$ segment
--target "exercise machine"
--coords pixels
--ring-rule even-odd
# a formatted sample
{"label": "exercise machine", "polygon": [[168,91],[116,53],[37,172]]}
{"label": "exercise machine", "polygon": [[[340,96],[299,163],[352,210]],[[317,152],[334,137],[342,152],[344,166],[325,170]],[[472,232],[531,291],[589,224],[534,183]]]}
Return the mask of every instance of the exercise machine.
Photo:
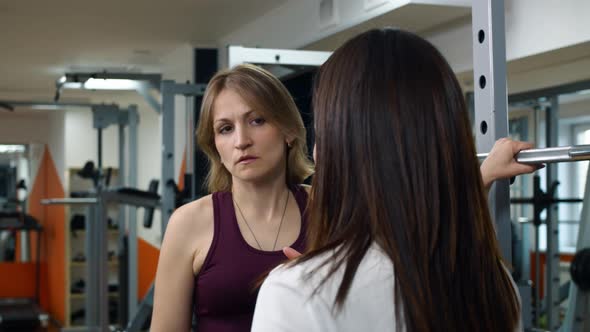
{"label": "exercise machine", "polygon": [[[94,182],[94,192],[83,198],[58,198],[41,200],[43,204],[86,205],[85,221],[87,273],[85,288],[86,295],[85,310],[86,328],[69,330],[102,331],[110,330],[108,299],[104,294],[108,294],[108,253],[106,240],[107,234],[108,217],[106,211],[107,204],[120,203],[118,222],[119,228],[119,243],[127,243],[125,253],[119,253],[127,258],[120,268],[126,268],[122,275],[127,283],[119,285],[120,299],[128,305],[124,308],[119,305],[119,325],[124,326],[129,312],[133,313],[137,304],[137,275],[136,206],[143,206],[132,199],[136,196],[147,197],[152,200],[160,200],[157,194],[131,189],[137,186],[137,126],[139,122],[139,116],[135,105],[131,105],[126,109],[122,109],[115,105],[91,105],[93,116],[93,127],[97,129],[98,141],[98,164],[96,169],[89,162],[81,173]],[[110,177],[102,174],[102,131],[110,125],[119,125],[119,166],[120,172],[118,189],[107,189],[104,182]],[[125,205],[133,207],[129,210],[129,223],[125,228]],[[125,127],[129,128],[129,142],[126,142]],[[126,151],[129,162],[129,169],[126,175]],[[145,216],[152,216],[154,211],[149,211]],[[157,190],[157,186],[152,184],[152,190]],[[155,205],[150,202],[149,206]]]}
{"label": "exercise machine", "polygon": [[0,331],[33,330],[40,327],[47,327],[49,324],[49,315],[40,308],[40,269],[41,237],[40,235],[42,228],[36,219],[28,215],[21,211],[14,211],[12,212],[0,212],[0,231],[9,231],[14,233],[22,231],[32,231],[37,232],[37,255],[35,265],[35,297],[31,299],[27,298],[8,298],[0,299]]}
{"label": "exercise machine", "polygon": [[[504,0],[472,1],[472,34],[474,69],[474,107],[477,149],[479,153],[490,151],[496,140],[508,136],[508,101],[506,79],[506,49]],[[547,215],[547,232],[548,236],[547,253],[547,270],[548,290],[546,298],[546,307],[548,328],[552,331],[559,330],[559,320],[557,308],[559,295],[558,256],[558,236],[556,210],[549,209]],[[490,191],[489,202],[502,254],[507,263],[511,264],[512,254],[512,236],[511,232],[509,184],[507,180],[495,182]],[[558,92],[551,97],[551,107],[547,114],[547,129],[548,149],[544,154],[548,157],[546,161],[540,159],[538,162],[543,163],[554,161],[550,156],[552,147],[557,146],[557,130],[553,127],[557,124]],[[532,312],[531,290],[529,285],[519,285],[522,301],[522,310],[524,314]],[[547,175],[548,187],[550,187],[556,177],[556,163],[548,164]],[[577,309],[577,301],[568,309],[575,312],[584,311],[584,315],[573,315],[577,317],[588,316],[588,308]],[[525,331],[535,329],[531,321],[523,319]],[[565,323],[563,331],[575,331],[579,328]],[[578,156],[589,152],[587,146],[578,150]]]}

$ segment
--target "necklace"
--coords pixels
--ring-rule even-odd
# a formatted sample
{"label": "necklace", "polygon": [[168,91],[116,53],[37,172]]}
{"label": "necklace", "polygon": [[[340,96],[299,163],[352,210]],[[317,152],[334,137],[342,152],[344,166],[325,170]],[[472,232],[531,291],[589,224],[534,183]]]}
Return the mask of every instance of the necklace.
{"label": "necklace", "polygon": [[[236,200],[234,199],[232,194],[232,199],[238,210],[241,216],[248,228],[258,246],[260,250],[263,250],[261,245],[259,241],[257,239],[252,229],[249,225],[240,208]],[[287,197],[282,215],[276,237],[274,242],[272,251],[275,251],[276,245],[281,229],[285,214],[289,199],[290,195],[289,194],[289,190],[287,190]]]}

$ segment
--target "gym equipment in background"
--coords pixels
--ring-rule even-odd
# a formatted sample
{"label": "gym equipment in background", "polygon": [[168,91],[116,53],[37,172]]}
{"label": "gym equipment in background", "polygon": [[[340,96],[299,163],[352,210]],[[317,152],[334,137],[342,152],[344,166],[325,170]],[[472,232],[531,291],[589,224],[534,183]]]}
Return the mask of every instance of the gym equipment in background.
{"label": "gym equipment in background", "polygon": [[0,231],[11,231],[15,236],[18,231],[32,231],[37,232],[37,255],[35,265],[35,298],[6,298],[0,299],[0,330],[33,330],[39,327],[47,327],[49,323],[49,315],[42,310],[39,305],[40,295],[40,268],[41,238],[40,234],[43,229],[35,218],[20,211],[14,211],[10,212],[0,212]]}

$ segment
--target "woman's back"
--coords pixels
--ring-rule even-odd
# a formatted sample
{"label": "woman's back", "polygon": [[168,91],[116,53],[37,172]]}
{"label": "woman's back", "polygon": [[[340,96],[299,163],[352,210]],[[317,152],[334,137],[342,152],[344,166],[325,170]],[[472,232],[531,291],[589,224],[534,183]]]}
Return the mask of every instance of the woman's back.
{"label": "woman's back", "polygon": [[[318,331],[334,332],[353,331],[394,331],[397,324],[394,313],[393,289],[394,283],[393,266],[382,250],[374,244],[367,252],[359,266],[345,302],[340,312],[333,310],[334,302],[344,271],[341,267],[312,297],[316,288],[328,272],[329,264],[322,267],[307,279],[307,273],[318,267],[329,255],[325,254],[299,265],[289,268],[282,266],[275,269],[265,281],[260,291],[260,296],[256,306],[253,331],[303,331],[307,332]],[[280,327],[287,323],[291,325],[288,330]],[[271,300],[280,298],[279,302]]]}
{"label": "woman's back", "polygon": [[[405,331],[402,319],[395,316],[394,289],[394,271],[392,263],[385,252],[374,242],[363,258],[359,265],[345,301],[340,309],[335,309],[334,304],[345,268],[340,267],[326,282],[322,287],[318,288],[322,280],[329,274],[330,264],[322,266],[316,271],[323,261],[331,257],[332,252],[323,254],[303,263],[289,268],[283,265],[276,268],[265,281],[260,290],[260,296],[256,306],[252,331],[258,332],[283,331],[327,332],[380,331]],[[521,331],[522,321],[513,331]],[[516,284],[512,283],[516,293]]]}

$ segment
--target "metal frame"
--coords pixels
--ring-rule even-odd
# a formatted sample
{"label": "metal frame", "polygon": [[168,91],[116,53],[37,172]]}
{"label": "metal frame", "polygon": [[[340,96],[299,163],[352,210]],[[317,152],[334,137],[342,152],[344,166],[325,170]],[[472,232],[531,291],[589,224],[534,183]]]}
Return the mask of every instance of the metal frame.
{"label": "metal frame", "polygon": [[186,163],[185,167],[186,171],[185,173],[189,176],[190,183],[185,183],[191,195],[191,198],[195,197],[196,193],[196,179],[194,175],[194,164],[195,138],[195,134],[196,122],[194,109],[195,105],[195,98],[186,98],[185,123],[185,132],[186,136],[185,139],[186,145],[185,149]]}
{"label": "metal frame", "polygon": [[[175,141],[174,137],[175,125],[175,95],[182,95],[189,97],[202,96],[206,88],[206,84],[179,84],[169,80],[164,80],[161,85],[162,103],[162,168],[161,179],[163,188],[162,195],[161,226],[162,234],[164,234],[169,219],[175,209],[175,196],[174,187],[168,184],[175,182],[175,161],[174,152]],[[187,138],[190,142],[186,146],[194,146],[194,135],[187,134]],[[187,152],[187,165],[192,163],[192,153]],[[187,112],[191,112],[194,110],[187,108]],[[194,127],[189,132],[194,132]],[[188,101],[187,104],[192,104]]]}
{"label": "metal frame", "polygon": [[[475,117],[477,148],[479,152],[490,150],[497,139],[508,136],[507,102],[516,103],[533,99],[548,98],[551,104],[547,109],[547,149],[540,151],[521,152],[517,159],[540,162],[544,158],[550,163],[568,161],[587,160],[589,146],[579,146],[568,149],[550,148],[557,145],[557,128],[558,98],[560,94],[571,93],[590,88],[590,81],[577,82],[561,86],[506,96],[506,68],[504,6],[504,0],[483,0],[472,2],[472,20],[474,65]],[[548,288],[545,306],[548,317],[548,325],[551,330],[559,330],[559,292],[560,288],[558,266],[559,261],[558,246],[558,235],[557,206],[553,205],[547,212],[548,256],[547,273]],[[499,181],[494,185],[490,194],[490,208],[493,216],[496,221],[497,233],[504,259],[509,262],[511,257],[511,243],[508,181]],[[569,309],[563,329],[565,331],[582,331],[586,319],[584,315],[588,310],[588,294],[578,295],[576,286],[572,284]],[[587,182],[578,245],[578,250],[590,244],[590,234],[586,229],[590,214],[588,204],[590,193],[590,186]],[[548,188],[557,175],[556,164],[548,165],[547,176]],[[524,299],[529,297],[527,288],[519,288]],[[529,301],[522,301],[523,312],[528,312]],[[540,312],[540,301],[537,301],[537,319]],[[525,320],[524,329],[532,328]],[[526,159],[527,152],[531,158]]]}
{"label": "metal frame", "polygon": [[[558,205],[554,204],[547,208],[547,219],[546,226],[547,238],[546,261],[546,286],[545,304],[547,319],[547,323],[549,330],[556,330],[560,327],[559,320],[559,307],[560,303],[559,298],[560,283],[559,272],[559,251],[558,220]],[[551,106],[546,108],[546,146],[549,147],[558,145],[558,115],[559,109],[558,96],[551,97]],[[558,177],[557,172],[558,164],[547,164],[546,175],[546,190],[549,191],[553,183]]]}
{"label": "metal frame", "polygon": [[[139,122],[139,114],[136,105],[131,105],[126,109],[120,109],[115,105],[96,105],[92,107],[94,121],[93,125],[99,134],[99,146],[101,146],[100,136],[103,129],[111,125],[118,125],[119,135],[119,186],[137,188],[137,129]],[[137,309],[137,270],[137,257],[138,253],[137,244],[137,209],[132,203],[130,207],[120,206],[119,213],[119,244],[123,241],[124,237],[128,235],[128,254],[127,275],[128,287],[126,287],[126,294],[120,294],[127,297],[127,307],[128,317],[132,317]],[[97,220],[104,220],[104,238],[106,242],[108,216],[106,212],[106,205],[103,210],[104,199],[100,199],[98,209],[99,216]],[[100,282],[98,286],[104,294],[108,294],[108,275],[103,276],[101,271],[108,271],[107,265],[99,267]],[[107,249],[98,256],[99,261],[108,261],[108,254]],[[129,128],[129,143],[127,150],[125,127]],[[108,311],[108,299],[106,299],[106,308],[100,300],[101,309]],[[125,153],[126,149],[130,167],[125,166]],[[101,188],[96,190],[98,196],[104,193]],[[100,148],[98,159],[102,160],[102,152]],[[100,161],[99,170],[103,168]],[[108,327],[108,315],[106,323]],[[103,260],[102,254],[106,255]],[[128,228],[128,234],[125,233]]]}
{"label": "metal frame", "polygon": [[[88,199],[57,199],[43,200],[42,204],[88,204],[87,218],[86,247],[87,262],[86,291],[86,324],[89,331],[109,331],[108,304],[108,275],[108,264],[107,227],[108,221],[107,206],[111,195],[99,184],[96,190],[96,197]],[[136,105],[131,105],[126,109],[121,109],[116,105],[86,104],[91,108],[93,115],[93,127],[98,131],[98,169],[102,170],[102,130],[113,124],[118,125],[119,133],[119,185],[126,185],[135,187],[137,183],[137,128],[139,121],[139,116]],[[128,310],[131,314],[136,311],[137,303],[137,273],[136,208],[130,208],[129,213],[129,262],[127,272],[129,276],[128,299]],[[125,237],[125,211],[122,207],[119,212],[119,238]],[[128,149],[129,170],[125,166],[125,152],[127,146]],[[129,144],[126,145],[125,126],[129,127]]]}
{"label": "metal frame", "polygon": [[108,310],[103,310],[102,303],[99,303],[101,293],[99,288],[100,272],[102,266],[106,267],[106,262],[102,263],[99,259],[100,253],[98,249],[102,242],[101,235],[97,230],[98,226],[96,222],[98,215],[98,198],[62,198],[42,199],[40,204],[47,205],[87,205],[86,218],[87,231],[85,233],[86,238],[85,245],[87,260],[87,272],[85,292],[86,292],[85,304],[86,314],[85,319],[86,323],[86,327],[85,331],[108,331],[105,329],[100,329],[105,319],[107,323],[106,328],[108,328]]}
{"label": "metal frame", "polygon": [[86,247],[88,264],[87,269],[86,306],[86,321],[87,327],[83,331],[98,331],[105,332],[109,331],[108,302],[108,297],[103,295],[108,294],[108,262],[107,243],[108,205],[112,203],[122,204],[137,207],[157,208],[160,204],[159,198],[152,198],[138,197],[133,195],[110,190],[103,190],[99,189],[95,198],[85,198],[47,199],[41,200],[42,204],[63,204],[68,205],[77,204],[88,205],[87,217]]}
{"label": "metal frame", "polygon": [[[138,265],[137,259],[138,255],[137,234],[137,208],[133,207],[128,210],[128,251],[128,280],[129,286],[127,290],[128,302],[128,317],[132,317],[137,309],[138,297],[137,293]],[[138,134],[139,114],[135,105],[131,105],[128,110],[129,146],[128,152],[129,164],[127,178],[127,183],[121,180],[121,185],[125,185],[134,188],[138,187],[137,179],[138,141]],[[119,159],[120,165],[120,169],[124,169],[124,157]],[[120,227],[120,239],[124,236]],[[120,126],[120,132],[125,132]],[[124,149],[124,146],[120,146],[120,149]],[[125,220],[124,218],[119,220]]]}
{"label": "metal frame", "polygon": [[[590,319],[588,315],[590,308],[590,292],[583,292],[572,282],[570,286],[568,309],[561,331],[566,332],[581,332],[590,330]],[[590,167],[586,177],[586,183],[584,197],[584,201],[581,214],[577,246],[576,251],[578,252],[583,249],[590,247]]]}
{"label": "metal frame", "polygon": [[[472,16],[474,75],[475,120],[477,152],[486,152],[491,150],[496,140],[508,136],[508,128],[505,39],[504,0],[483,0],[472,2]],[[497,236],[502,254],[505,261],[510,265],[512,255],[511,240],[509,186],[507,179],[495,182],[490,191],[489,200],[492,217],[495,221]]]}
{"label": "metal frame", "polygon": [[[135,195],[111,190],[101,191],[98,198],[101,220],[100,227],[105,231],[101,235],[105,242],[108,220],[108,205],[113,203],[130,206],[134,209],[138,207],[151,208],[158,208],[160,205],[160,197],[154,198],[139,197]],[[134,317],[138,311],[137,294],[137,279],[131,279],[131,273],[128,278],[129,282],[128,292],[129,300],[129,317]],[[106,256],[101,257],[100,261],[102,265],[101,270],[99,282],[99,287],[102,293],[100,294],[108,294],[108,277],[106,274],[108,271],[108,256],[106,250],[106,242],[104,253],[100,252]],[[108,298],[103,296],[100,300],[101,309],[106,310],[106,322],[102,321],[104,327],[108,330]],[[128,257],[130,262],[128,266],[130,270],[135,269],[132,275],[137,276],[137,272],[136,255],[132,256],[130,248]],[[137,227],[137,223],[130,219],[132,222],[129,223],[130,232]],[[132,237],[130,233],[129,240],[129,249],[132,242],[137,242],[136,237]]]}
{"label": "metal frame", "polygon": [[[93,117],[93,126],[97,130],[99,135],[98,168],[102,169],[102,147],[101,137],[102,130],[111,125],[118,125],[119,133],[119,186],[137,187],[137,128],[139,121],[139,114],[136,105],[131,105],[126,109],[122,110],[117,105],[95,105],[92,107]],[[129,315],[133,315],[137,308],[137,256],[138,252],[137,245],[137,208],[133,207],[129,208],[120,205],[119,218],[119,239],[121,244],[126,234],[125,230],[127,225],[128,231],[128,260],[127,271],[129,287],[127,287],[127,308]],[[129,138],[128,151],[129,168],[127,169],[125,163],[126,140],[125,127],[129,127]],[[128,219],[126,217],[128,211]],[[126,224],[125,220],[129,220]]]}
{"label": "metal frame", "polygon": [[[573,146],[568,146],[544,148],[525,150],[518,153],[515,157],[517,162],[527,164],[537,164],[541,163],[546,164],[552,163],[569,162],[590,160],[590,145],[575,145]],[[486,153],[478,153],[477,155],[479,160],[482,161],[490,154]]]}
{"label": "metal frame", "polygon": [[[106,190],[101,193],[101,198],[103,202],[112,203],[122,204],[136,207],[151,208],[160,208],[160,202],[159,198],[139,197],[135,195],[117,191],[118,190]],[[105,222],[106,225],[106,219]]]}

